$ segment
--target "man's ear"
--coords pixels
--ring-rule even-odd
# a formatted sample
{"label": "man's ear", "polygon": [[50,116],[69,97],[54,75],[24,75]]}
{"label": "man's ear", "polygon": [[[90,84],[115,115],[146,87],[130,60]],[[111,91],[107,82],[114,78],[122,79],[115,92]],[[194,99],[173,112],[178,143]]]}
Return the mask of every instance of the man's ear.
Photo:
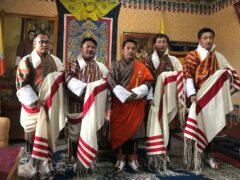
{"label": "man's ear", "polygon": [[121,48],[121,52],[120,50],[121,55],[123,55],[123,48]]}
{"label": "man's ear", "polygon": [[34,39],[33,42],[33,50],[36,46],[36,43]]}
{"label": "man's ear", "polygon": [[154,48],[156,48],[156,44],[154,42],[153,47]]}

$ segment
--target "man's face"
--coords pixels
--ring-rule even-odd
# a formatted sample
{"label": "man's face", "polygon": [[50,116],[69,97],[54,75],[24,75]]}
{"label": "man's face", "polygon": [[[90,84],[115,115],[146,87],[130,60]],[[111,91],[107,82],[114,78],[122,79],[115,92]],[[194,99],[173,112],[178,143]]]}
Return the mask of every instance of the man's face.
{"label": "man's face", "polygon": [[164,54],[166,51],[168,47],[168,43],[166,38],[162,37],[164,38],[157,38],[155,45],[155,47],[156,51],[160,54]]}
{"label": "man's face", "polygon": [[214,43],[214,35],[210,32],[205,32],[207,33],[203,33],[198,41],[199,41],[199,44],[204,48],[210,51]]}
{"label": "man's face", "polygon": [[137,50],[137,48],[135,44],[131,42],[127,42],[122,50],[123,59],[128,60],[126,61],[131,61],[135,59],[136,54]]}
{"label": "man's face", "polygon": [[84,60],[90,61],[94,59],[96,54],[96,45],[91,41],[85,41],[80,50],[82,56]]}
{"label": "man's face", "polygon": [[35,33],[34,32],[30,32],[28,36],[30,40],[33,40],[35,35]]}
{"label": "man's face", "polygon": [[49,54],[48,53],[50,49],[50,44],[48,36],[46,35],[39,34],[34,40],[34,46],[38,54],[43,55]]}

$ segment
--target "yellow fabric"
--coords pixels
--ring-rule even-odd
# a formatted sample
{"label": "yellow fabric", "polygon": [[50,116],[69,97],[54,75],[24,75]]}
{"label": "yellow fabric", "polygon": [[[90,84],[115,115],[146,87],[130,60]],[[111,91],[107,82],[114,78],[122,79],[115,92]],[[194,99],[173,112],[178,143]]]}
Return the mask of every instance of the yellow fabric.
{"label": "yellow fabric", "polygon": [[162,12],[160,22],[160,33],[163,34],[164,34],[164,14]]}
{"label": "yellow fabric", "polygon": [[1,13],[0,20],[0,76],[2,76],[5,72],[5,64],[4,57],[4,53],[3,48],[4,50],[3,45],[3,16]]}
{"label": "yellow fabric", "polygon": [[66,0],[60,0],[60,1],[64,6],[76,19],[81,21],[85,20],[90,19],[94,21],[98,21],[99,18],[104,16],[105,15],[116,6],[119,4],[116,0],[116,2],[112,2],[93,0],[70,0],[72,1]]}

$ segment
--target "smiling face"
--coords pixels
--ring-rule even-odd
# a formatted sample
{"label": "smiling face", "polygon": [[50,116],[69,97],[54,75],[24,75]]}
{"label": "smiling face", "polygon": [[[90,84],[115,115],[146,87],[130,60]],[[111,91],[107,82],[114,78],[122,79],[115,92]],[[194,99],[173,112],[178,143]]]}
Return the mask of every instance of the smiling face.
{"label": "smiling face", "polygon": [[135,44],[132,42],[127,42],[123,48],[122,49],[122,53],[123,59],[129,62],[129,61],[133,61],[135,58],[137,50],[136,44]]}
{"label": "smiling face", "polygon": [[38,34],[36,38],[35,36],[34,42],[34,46],[36,50],[39,55],[44,55],[48,54],[49,50],[50,50],[50,46],[49,37],[46,35],[42,34]]}
{"label": "smiling face", "polygon": [[81,52],[81,54],[84,60],[86,61],[90,61],[94,59],[96,54],[96,48],[97,48],[95,44],[91,41],[89,40],[90,41],[85,41],[80,50]]}
{"label": "smiling face", "polygon": [[214,36],[212,32],[206,32],[204,33],[203,33],[199,39],[198,40],[198,41],[201,46],[209,51],[212,49],[214,42]]}

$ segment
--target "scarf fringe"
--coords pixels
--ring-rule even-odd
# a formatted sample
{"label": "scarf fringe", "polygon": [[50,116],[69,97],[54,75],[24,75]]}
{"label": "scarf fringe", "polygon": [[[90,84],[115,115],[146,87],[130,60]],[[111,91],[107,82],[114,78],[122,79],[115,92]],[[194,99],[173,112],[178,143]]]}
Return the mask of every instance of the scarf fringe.
{"label": "scarf fringe", "polygon": [[52,163],[51,161],[47,161],[41,160],[35,158],[31,158],[30,161],[32,165],[36,172],[36,173],[40,173],[41,175],[45,175],[45,174],[49,175],[53,172]]}
{"label": "scarf fringe", "polygon": [[185,123],[185,119],[186,109],[185,105],[179,104],[178,113],[178,119],[180,122],[180,127],[182,131],[183,133],[184,131]]}
{"label": "scarf fringe", "polygon": [[185,137],[184,138],[184,164],[188,165],[187,166],[187,169],[190,169],[192,166],[194,162],[193,163],[194,157],[193,155],[195,154],[193,154],[195,150],[194,145],[195,142],[192,140]]}
{"label": "scarf fringe", "polygon": [[203,155],[204,153],[197,151],[195,151],[194,156],[194,170],[197,175],[200,175],[202,172],[204,163],[203,162],[203,157],[204,157]]}
{"label": "scarf fringe", "polygon": [[158,173],[162,171],[164,171],[165,172],[167,168],[166,167],[166,162],[167,164],[166,160],[167,162],[166,154],[159,154],[161,155],[157,154],[159,155],[149,155],[148,158],[148,169],[154,171],[158,172]]}
{"label": "scarf fringe", "polygon": [[78,178],[87,178],[92,175],[95,171],[94,170],[97,166],[95,159],[94,161],[93,159],[92,163],[88,169],[84,167],[84,165],[79,161],[81,160],[77,159],[76,164],[75,170],[74,170]]}
{"label": "scarf fringe", "polygon": [[194,172],[198,175],[202,173],[203,167],[203,161],[204,153],[202,152],[197,151],[197,142],[191,139],[184,137],[184,162],[187,166],[187,169],[191,169],[194,168]]}
{"label": "scarf fringe", "polygon": [[76,173],[78,178],[85,178],[89,176],[88,173],[88,169],[85,168],[79,160],[76,161],[76,166],[75,173]]}
{"label": "scarf fringe", "polygon": [[109,131],[110,126],[109,121],[105,121],[103,125],[99,130],[97,133],[97,137],[98,147],[100,149],[106,149],[110,147],[109,142],[109,135],[110,129]]}

